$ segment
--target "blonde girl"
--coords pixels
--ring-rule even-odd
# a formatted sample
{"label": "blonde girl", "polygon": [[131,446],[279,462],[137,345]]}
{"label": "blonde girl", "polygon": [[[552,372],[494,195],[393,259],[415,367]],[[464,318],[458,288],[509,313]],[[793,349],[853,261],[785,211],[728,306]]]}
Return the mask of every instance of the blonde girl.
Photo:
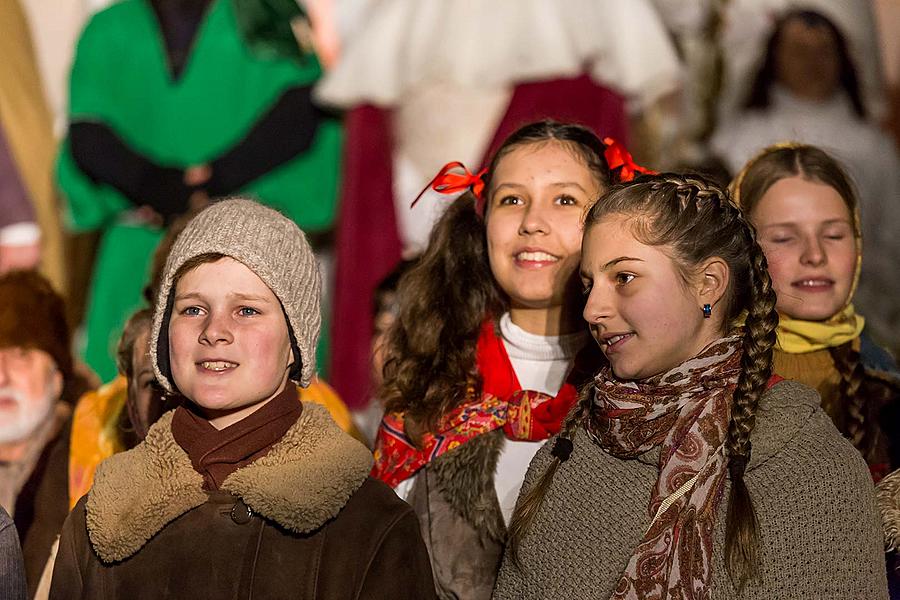
{"label": "blonde girl", "polygon": [[[865,319],[854,308],[853,299],[863,264],[861,227],[857,196],[846,172],[834,158],[814,146],[790,143],[769,147],[748,163],[732,184],[735,198],[759,233],[759,242],[767,257],[780,316],[773,365],[778,375],[810,385],[820,393],[823,409],[866,459],[876,480],[900,465],[896,440],[897,401],[900,396],[900,374],[892,357],[865,333]],[[878,260],[877,255],[867,256],[868,261]]]}

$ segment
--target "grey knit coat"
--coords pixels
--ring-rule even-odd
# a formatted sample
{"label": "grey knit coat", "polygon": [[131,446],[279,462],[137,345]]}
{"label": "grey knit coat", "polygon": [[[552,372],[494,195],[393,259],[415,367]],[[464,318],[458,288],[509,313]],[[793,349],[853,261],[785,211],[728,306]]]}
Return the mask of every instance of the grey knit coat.
{"label": "grey knit coat", "polygon": [[[711,600],[732,599],[760,600],[855,599],[880,600],[888,597],[881,529],[870,476],[863,458],[839,433],[819,405],[818,393],[802,384],[784,381],[770,388],[762,397],[751,439],[753,449],[745,480],[755,506],[760,536],[760,575],[738,596],[724,569],[725,518],[729,483],[720,502],[714,542]],[[617,459],[602,451],[582,430],[575,437],[571,459],[561,465],[531,528],[520,546],[520,569],[513,562],[507,548],[492,597],[498,600],[559,598],[608,600],[629,558],[650,523],[648,503],[657,475],[658,448],[632,460]],[[539,451],[529,469],[522,491],[530,489],[551,461],[550,442]]]}

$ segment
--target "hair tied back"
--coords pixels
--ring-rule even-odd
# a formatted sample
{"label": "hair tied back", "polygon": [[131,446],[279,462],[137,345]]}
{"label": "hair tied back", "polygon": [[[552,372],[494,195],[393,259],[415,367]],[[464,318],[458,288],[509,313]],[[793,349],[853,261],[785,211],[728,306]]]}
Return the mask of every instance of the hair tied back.
{"label": "hair tied back", "polygon": [[[468,170],[462,162],[454,161],[444,165],[438,173],[417,196],[410,205],[412,209],[427,190],[431,189],[441,194],[448,195],[456,194],[471,190],[478,202],[479,215],[483,208],[483,200],[482,195],[485,185],[483,177],[487,173],[487,169],[483,168],[478,172],[474,174]],[[455,170],[462,170],[464,173],[452,172]]]}
{"label": "hair tied back", "polygon": [[560,460],[560,462],[565,462],[570,456],[573,450],[573,444],[572,440],[566,437],[558,436],[551,451],[551,455],[552,455]]}
{"label": "hair tied back", "polygon": [[614,139],[610,137],[604,137],[603,142],[606,147],[604,151],[604,156],[611,172],[618,169],[618,182],[630,182],[636,177],[637,173],[646,174],[658,174],[656,172],[636,164],[631,154],[626,150],[624,146]]}

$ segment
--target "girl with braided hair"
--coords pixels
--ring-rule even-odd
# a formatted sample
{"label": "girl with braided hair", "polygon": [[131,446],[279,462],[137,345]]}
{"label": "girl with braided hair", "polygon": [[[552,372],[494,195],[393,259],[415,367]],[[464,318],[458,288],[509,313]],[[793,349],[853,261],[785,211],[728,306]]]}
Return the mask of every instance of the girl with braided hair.
{"label": "girl with braided hair", "polygon": [[379,397],[386,401],[386,413],[376,439],[374,475],[389,484],[416,509],[430,557],[439,598],[489,599],[506,538],[506,528],[530,460],[547,439],[558,431],[566,415],[577,400],[577,389],[603,359],[595,347],[574,366],[576,355],[591,339],[579,317],[583,302],[576,274],[581,252],[582,219],[589,205],[607,188],[612,178],[638,169],[617,144],[606,144],[585,127],[542,120],[522,127],[506,140],[486,170],[476,175],[448,167],[430,184],[434,190],[464,192],[448,208],[433,230],[427,250],[399,282],[399,311],[384,347],[385,364]]}
{"label": "girl with braided hair", "polygon": [[[863,454],[876,481],[900,464],[900,448],[895,447],[896,427],[888,425],[897,418],[895,406],[900,395],[900,373],[893,358],[864,333],[864,318],[854,311],[853,301],[862,265],[862,238],[857,197],[847,174],[836,160],[817,147],[789,142],[767,148],[745,166],[732,185],[734,197],[759,232],[759,241],[768,258],[769,268],[778,298],[776,306],[780,316],[774,358],[775,369],[781,376],[804,383],[820,392],[823,408],[838,428]],[[867,255],[867,262],[880,257]]]}
{"label": "girl with braided hair", "polygon": [[698,177],[659,174],[614,187],[592,207],[586,219],[580,273],[586,296],[584,317],[610,365],[601,368],[566,421],[560,435],[536,454],[528,471],[510,528],[510,540],[494,592],[494,598],[723,599],[886,598],[886,581],[872,483],[862,458],[831,424],[813,389],[772,376],[772,358],[777,320],[775,293],[753,229],[723,190]]}

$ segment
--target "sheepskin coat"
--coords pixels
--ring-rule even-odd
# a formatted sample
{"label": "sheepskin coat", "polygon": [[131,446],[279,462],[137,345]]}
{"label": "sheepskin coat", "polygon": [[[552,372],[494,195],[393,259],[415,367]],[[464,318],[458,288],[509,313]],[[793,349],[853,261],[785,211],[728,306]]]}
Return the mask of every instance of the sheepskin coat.
{"label": "sheepskin coat", "polygon": [[435,595],[431,572],[415,513],[385,485],[367,477],[373,460],[367,449],[340,430],[321,406],[305,403],[301,417],[265,456],[227,476],[218,492],[203,491],[202,476],[192,468],[189,457],[175,441],[171,431],[172,412],[163,416],[151,429],[145,441],[130,451],[113,456],[99,466],[92,491],[75,506],[63,529],[50,595],[52,599],[162,598],[215,599],[324,598],[334,599],[383,598],[431,598]]}

